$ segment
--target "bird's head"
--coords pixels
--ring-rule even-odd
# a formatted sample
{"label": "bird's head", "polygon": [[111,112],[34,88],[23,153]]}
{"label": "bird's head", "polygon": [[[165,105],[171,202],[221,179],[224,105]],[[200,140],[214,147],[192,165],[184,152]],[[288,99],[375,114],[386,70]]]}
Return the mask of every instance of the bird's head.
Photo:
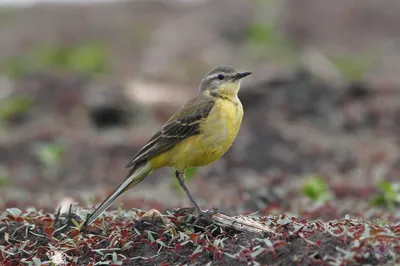
{"label": "bird's head", "polygon": [[240,88],[241,79],[251,74],[251,72],[240,72],[236,69],[232,67],[228,66],[218,66],[206,74],[201,81],[200,86],[200,93],[208,93],[212,92],[220,94],[226,96],[236,96]]}

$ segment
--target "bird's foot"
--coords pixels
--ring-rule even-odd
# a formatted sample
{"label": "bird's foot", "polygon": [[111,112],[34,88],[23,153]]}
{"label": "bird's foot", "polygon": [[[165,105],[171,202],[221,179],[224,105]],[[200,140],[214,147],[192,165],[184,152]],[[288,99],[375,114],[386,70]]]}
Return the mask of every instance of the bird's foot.
{"label": "bird's foot", "polygon": [[211,220],[211,218],[213,215],[218,213],[219,212],[218,209],[214,208],[207,210],[203,210],[199,208],[198,210],[197,208],[197,212],[200,218],[201,217],[208,219],[206,220]]}

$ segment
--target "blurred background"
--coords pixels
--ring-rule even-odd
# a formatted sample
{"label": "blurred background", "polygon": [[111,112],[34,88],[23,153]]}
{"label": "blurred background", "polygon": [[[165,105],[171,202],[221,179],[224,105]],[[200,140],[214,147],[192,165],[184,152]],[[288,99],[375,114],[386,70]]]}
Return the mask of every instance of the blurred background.
{"label": "blurred background", "polygon": [[[395,0],[257,0],[205,0],[65,1],[1,0],[0,9],[0,208],[33,206],[54,212],[60,202],[75,202],[84,208],[99,203],[123,180],[128,170],[123,168],[151,136],[180,106],[197,93],[199,81],[208,70],[217,65],[227,64],[244,71],[252,71],[253,75],[244,81],[240,95],[245,111],[243,126],[235,143],[222,159],[210,166],[188,171],[189,186],[203,208],[215,207],[233,214],[257,212],[261,215],[288,213],[307,218],[334,219],[348,214],[373,219],[399,220],[400,120],[400,2]],[[123,195],[113,207],[167,209],[191,204],[178,186],[171,169],[164,169],[147,178],[138,186]]]}

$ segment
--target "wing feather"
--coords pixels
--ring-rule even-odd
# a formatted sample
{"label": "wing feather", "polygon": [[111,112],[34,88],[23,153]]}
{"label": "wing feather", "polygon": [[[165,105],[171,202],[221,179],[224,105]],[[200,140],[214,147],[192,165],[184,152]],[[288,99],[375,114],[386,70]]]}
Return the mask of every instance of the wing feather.
{"label": "wing feather", "polygon": [[132,167],[138,162],[146,160],[172,148],[180,142],[188,137],[200,134],[200,125],[201,121],[207,118],[213,107],[215,102],[208,98],[204,98],[197,96],[199,97],[194,98],[185,105],[173,116],[165,124],[147,143],[125,167]]}

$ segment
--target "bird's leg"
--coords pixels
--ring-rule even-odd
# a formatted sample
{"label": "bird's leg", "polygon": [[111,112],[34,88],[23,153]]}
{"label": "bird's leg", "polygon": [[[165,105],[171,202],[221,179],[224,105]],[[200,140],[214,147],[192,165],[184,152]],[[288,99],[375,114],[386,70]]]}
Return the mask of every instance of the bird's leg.
{"label": "bird's leg", "polygon": [[175,174],[178,180],[180,185],[185,192],[188,197],[194,205],[199,215],[202,216],[209,218],[214,214],[218,213],[216,209],[206,210],[202,210],[197,203],[187,187],[185,183],[185,172],[183,171],[176,171]]}

